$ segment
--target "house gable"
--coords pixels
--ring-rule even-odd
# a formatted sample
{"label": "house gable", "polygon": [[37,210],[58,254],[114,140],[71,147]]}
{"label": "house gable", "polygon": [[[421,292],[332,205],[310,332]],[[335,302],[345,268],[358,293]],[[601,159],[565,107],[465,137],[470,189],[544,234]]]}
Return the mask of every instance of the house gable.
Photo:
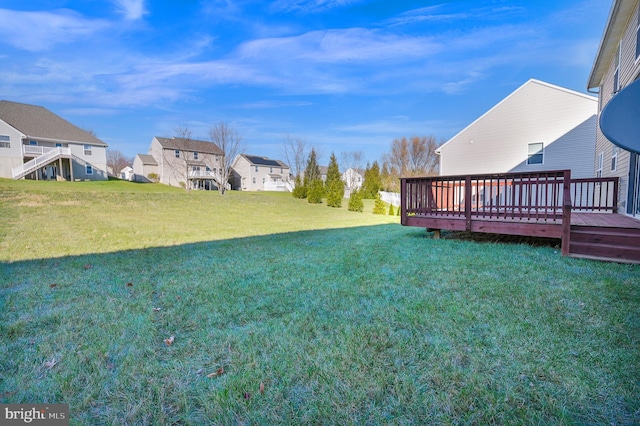
{"label": "house gable", "polygon": [[[442,175],[453,175],[563,169],[571,169],[577,177],[592,176],[592,161],[595,138],[595,119],[597,108],[596,98],[537,80],[531,79],[485,113],[436,150],[440,157],[440,170]],[[527,162],[533,149],[537,149],[542,144],[542,162]]]}

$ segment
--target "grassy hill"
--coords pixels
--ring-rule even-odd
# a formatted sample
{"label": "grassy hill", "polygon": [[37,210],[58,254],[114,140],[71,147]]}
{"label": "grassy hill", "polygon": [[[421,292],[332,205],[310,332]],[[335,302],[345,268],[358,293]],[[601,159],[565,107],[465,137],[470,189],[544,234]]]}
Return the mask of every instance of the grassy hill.
{"label": "grassy hill", "polygon": [[73,424],[490,424],[632,424],[640,422],[640,267],[565,258],[555,248],[426,238],[424,230],[400,227],[397,217],[371,215],[372,203],[363,214],[309,204],[285,194],[185,192],[166,187],[123,182],[77,183],[0,182],[0,403],[69,403]]}

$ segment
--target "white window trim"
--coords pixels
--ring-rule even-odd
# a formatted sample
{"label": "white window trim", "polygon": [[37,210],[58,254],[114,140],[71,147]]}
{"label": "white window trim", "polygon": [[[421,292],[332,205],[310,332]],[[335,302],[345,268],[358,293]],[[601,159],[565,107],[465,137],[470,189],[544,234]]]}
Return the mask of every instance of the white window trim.
{"label": "white window trim", "polygon": [[84,155],[92,155],[92,146],[87,144],[84,144],[83,148],[84,152]]}
{"label": "white window trim", "polygon": [[93,175],[93,167],[91,165],[87,164],[85,167],[85,174],[88,175]]}
{"label": "white window trim", "polygon": [[618,45],[618,46],[615,58],[614,80],[613,83],[613,95],[617,94],[620,90],[620,69],[621,61],[622,39]]}
{"label": "white window trim", "polygon": [[0,148],[10,148],[11,137],[8,135],[0,135]]}
{"label": "white window trim", "polygon": [[601,178],[603,173],[604,156],[604,152],[600,152],[599,156],[598,154],[598,159],[596,171],[596,178]]}
{"label": "white window trim", "polygon": [[617,146],[613,146],[612,148],[611,163],[611,171],[613,172],[617,170],[618,154],[619,150]]}
{"label": "white window trim", "polygon": [[[526,165],[530,165],[534,166],[539,165],[544,165],[545,161],[545,147],[543,142],[532,142],[534,143],[529,143],[527,146],[527,156]],[[529,151],[529,147],[532,145],[538,145],[538,144],[542,145],[541,156],[542,154],[542,162],[538,163],[530,163],[530,157],[531,159],[534,155],[538,155],[537,153],[535,154],[530,154]]]}

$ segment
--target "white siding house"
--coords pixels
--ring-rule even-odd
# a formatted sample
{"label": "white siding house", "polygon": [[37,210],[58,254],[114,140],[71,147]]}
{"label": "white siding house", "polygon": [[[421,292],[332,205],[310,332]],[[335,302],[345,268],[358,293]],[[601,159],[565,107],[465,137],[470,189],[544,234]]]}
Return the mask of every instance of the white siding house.
{"label": "white siding house", "polygon": [[[597,90],[599,94],[599,112],[626,86],[640,78],[640,2],[636,0],[614,0],[587,85],[588,88]],[[612,144],[602,133],[598,126],[595,152],[594,171],[598,177],[619,177],[619,190],[618,199],[619,213],[640,217],[640,154],[627,151]]]}
{"label": "white siding house", "polygon": [[593,159],[597,115],[597,98],[537,80],[532,78],[437,149],[436,153],[440,155],[440,175],[457,175],[537,171],[571,169],[573,178],[593,177]]}
{"label": "white siding house", "polygon": [[153,181],[149,174],[156,174],[159,182],[167,185],[192,189],[200,189],[211,190],[219,188],[223,162],[223,151],[214,143],[195,139],[174,137],[170,138],[154,137],[151,143],[147,154],[139,154],[135,157],[133,165],[136,181]]}
{"label": "white siding house", "polygon": [[292,191],[293,187],[290,181],[290,169],[286,164],[279,160],[274,160],[266,157],[246,154],[239,154],[234,160],[232,167],[232,189],[244,191]]}
{"label": "white siding house", "polygon": [[107,145],[92,134],[74,125],[43,107],[2,100],[0,104],[0,177],[19,179],[54,180],[108,180],[107,170],[106,151]]}

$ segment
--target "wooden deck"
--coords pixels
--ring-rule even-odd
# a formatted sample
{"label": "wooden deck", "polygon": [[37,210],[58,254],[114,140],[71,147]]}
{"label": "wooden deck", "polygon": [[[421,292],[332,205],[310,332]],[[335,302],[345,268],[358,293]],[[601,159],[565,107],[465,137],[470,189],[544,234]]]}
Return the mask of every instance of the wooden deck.
{"label": "wooden deck", "polygon": [[618,178],[571,179],[569,170],[544,172],[410,178],[401,178],[401,223],[406,226],[415,226],[437,231],[446,230],[556,238],[561,239],[562,255],[626,262],[640,263],[640,221],[617,213]]}
{"label": "wooden deck", "polygon": [[573,212],[571,218],[571,225],[574,226],[603,227],[608,228],[621,228],[640,229],[640,219],[635,219],[631,217],[619,214],[603,213],[581,213]]}

